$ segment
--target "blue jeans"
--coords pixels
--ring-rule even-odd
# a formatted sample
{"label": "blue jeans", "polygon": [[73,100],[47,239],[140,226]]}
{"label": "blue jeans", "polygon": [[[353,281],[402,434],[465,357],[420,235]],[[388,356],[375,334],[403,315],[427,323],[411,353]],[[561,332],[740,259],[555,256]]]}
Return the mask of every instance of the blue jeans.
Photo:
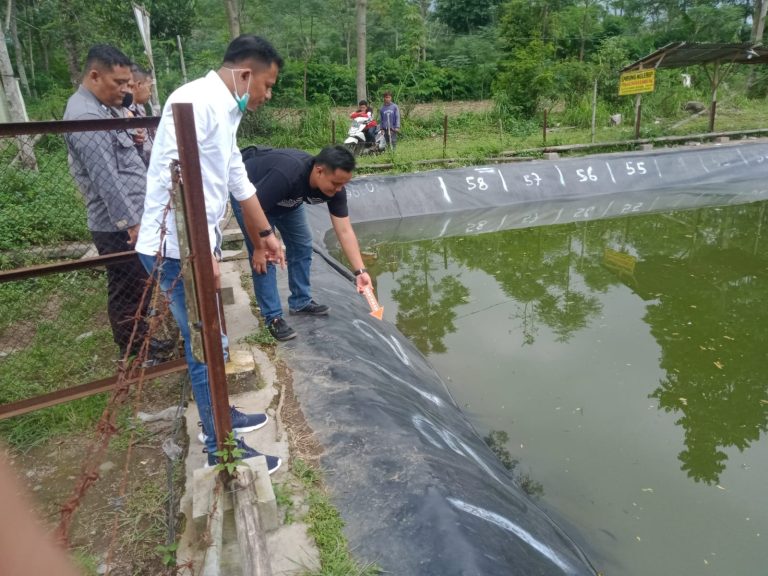
{"label": "blue jeans", "polygon": [[[169,307],[184,339],[185,354],[193,395],[195,399],[202,424],[203,432],[206,436],[205,446],[209,454],[213,454],[218,449],[216,440],[209,385],[207,364],[194,358],[191,346],[191,336],[186,306],[184,285],[181,276],[181,269],[180,260],[171,258],[162,258],[160,268],[154,272],[160,287],[169,303]],[[153,273],[156,257],[143,254],[138,254],[142,264],[149,274]],[[225,350],[227,344],[226,337],[223,336],[223,345]]]}
{"label": "blue jeans", "polygon": [[[312,257],[312,238],[304,210],[304,205],[300,204],[294,209],[276,215],[266,214],[270,224],[280,232],[282,240],[285,245],[290,295],[288,299],[289,309],[300,310],[311,302],[310,272]],[[255,295],[265,321],[268,325],[275,318],[282,317],[283,313],[277,287],[276,266],[269,262],[266,273],[259,274],[252,270],[252,276]],[[233,212],[244,235],[250,263],[253,253],[253,245],[245,229],[242,212],[239,202],[230,196]]]}

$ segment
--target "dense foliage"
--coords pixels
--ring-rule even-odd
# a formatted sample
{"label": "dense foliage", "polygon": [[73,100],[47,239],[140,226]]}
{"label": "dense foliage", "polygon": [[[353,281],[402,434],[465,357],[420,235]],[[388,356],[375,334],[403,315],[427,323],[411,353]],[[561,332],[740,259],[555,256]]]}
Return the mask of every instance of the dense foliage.
{"label": "dense foliage", "polygon": [[[394,91],[396,101],[405,103],[494,98],[503,110],[520,117],[531,117],[543,109],[558,107],[583,112],[597,81],[600,107],[614,111],[631,104],[617,97],[618,68],[672,41],[715,42],[749,41],[754,35],[753,18],[762,0],[434,0],[367,0],[367,91],[375,102],[385,88]],[[275,94],[275,104],[283,107],[309,104],[351,106],[356,99],[355,73],[356,59],[355,0],[304,0],[288,3],[272,0],[241,3],[230,0],[239,12],[240,30],[268,36],[287,60]],[[58,117],[90,43],[113,42],[143,64],[147,64],[130,3],[107,0],[93,4],[80,0],[12,0],[17,34],[6,34],[15,67],[23,67],[28,86],[27,101],[33,116]],[[189,79],[217,65],[230,35],[225,4],[222,0],[146,0],[144,4],[151,14],[154,56],[161,98],[182,82],[180,40]],[[766,73],[740,71],[731,75],[754,96],[765,96]],[[704,69],[676,70],[692,75],[695,88],[706,91],[709,84]]]}

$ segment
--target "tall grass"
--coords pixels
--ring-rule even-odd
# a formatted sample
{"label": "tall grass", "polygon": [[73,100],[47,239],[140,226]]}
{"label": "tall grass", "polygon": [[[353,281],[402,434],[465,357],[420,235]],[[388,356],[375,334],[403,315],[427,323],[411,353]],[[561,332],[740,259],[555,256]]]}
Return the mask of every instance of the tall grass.
{"label": "tall grass", "polygon": [[[115,351],[110,329],[104,317],[107,293],[103,274],[91,272],[74,272],[57,276],[0,284],[0,340],[9,345],[9,334],[14,334],[13,349],[5,351],[0,363],[0,403],[12,402],[108,376],[114,372],[113,358]],[[103,395],[64,404],[6,420],[0,421],[0,434],[8,444],[18,447],[29,447],[52,437],[64,435],[69,431],[84,428],[93,423],[104,407]]]}

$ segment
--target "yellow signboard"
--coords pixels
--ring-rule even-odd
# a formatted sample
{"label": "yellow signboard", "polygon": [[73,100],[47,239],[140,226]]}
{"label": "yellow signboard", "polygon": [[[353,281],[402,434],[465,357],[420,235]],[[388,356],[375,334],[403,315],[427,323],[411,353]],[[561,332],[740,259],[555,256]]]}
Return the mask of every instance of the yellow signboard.
{"label": "yellow signboard", "polygon": [[654,91],[655,85],[655,69],[649,69],[622,73],[620,77],[619,92],[619,96],[650,92]]}

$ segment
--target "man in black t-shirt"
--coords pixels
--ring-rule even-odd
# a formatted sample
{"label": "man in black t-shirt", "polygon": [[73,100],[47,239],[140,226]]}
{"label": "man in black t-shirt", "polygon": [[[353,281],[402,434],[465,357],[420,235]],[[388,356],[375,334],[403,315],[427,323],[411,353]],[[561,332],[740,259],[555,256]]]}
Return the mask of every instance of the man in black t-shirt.
{"label": "man in black t-shirt", "polygon": [[[329,307],[314,301],[311,296],[310,271],[312,256],[312,236],[304,211],[304,204],[327,203],[333,227],[342,249],[353,268],[358,292],[371,285],[371,280],[364,266],[357,239],[349,219],[345,186],[351,180],[356,158],[344,146],[328,146],[314,157],[304,151],[293,149],[260,149],[249,147],[242,150],[243,159],[249,179],[256,186],[259,202],[272,227],[278,230],[285,245],[290,294],[288,301],[290,314],[303,315],[328,315]],[[252,275],[255,294],[268,329],[277,340],[283,341],[296,337],[296,332],[285,322],[277,288],[276,267],[269,262],[266,273],[260,274],[254,271]],[[243,232],[250,257],[253,247],[242,223],[240,208],[236,200],[230,197],[234,213]]]}

